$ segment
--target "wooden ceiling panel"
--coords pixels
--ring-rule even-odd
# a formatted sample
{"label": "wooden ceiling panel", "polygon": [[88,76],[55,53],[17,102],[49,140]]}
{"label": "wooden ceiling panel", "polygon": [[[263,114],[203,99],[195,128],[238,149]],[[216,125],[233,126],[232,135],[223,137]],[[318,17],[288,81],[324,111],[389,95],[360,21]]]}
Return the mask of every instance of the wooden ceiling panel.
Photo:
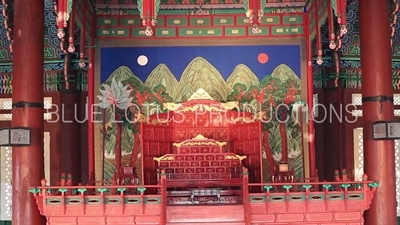
{"label": "wooden ceiling panel", "polygon": [[[167,6],[186,6],[190,8],[190,6],[195,6],[203,3],[206,8],[224,8],[224,4],[226,8],[238,8],[239,5],[243,5],[243,0],[160,0],[162,5]],[[291,7],[295,7],[304,6],[307,0],[267,0],[267,7],[280,7],[284,6]],[[112,5],[114,6],[118,5],[126,7],[129,5],[136,5],[138,0],[95,0],[97,5]]]}

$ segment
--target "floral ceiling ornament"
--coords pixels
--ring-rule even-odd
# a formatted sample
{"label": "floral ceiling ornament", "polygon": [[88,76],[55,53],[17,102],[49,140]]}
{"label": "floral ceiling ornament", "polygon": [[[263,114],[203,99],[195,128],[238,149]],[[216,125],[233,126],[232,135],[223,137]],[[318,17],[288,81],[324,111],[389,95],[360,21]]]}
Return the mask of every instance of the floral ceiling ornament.
{"label": "floral ceiling ornament", "polygon": [[140,13],[140,17],[142,20],[142,25],[146,28],[145,31],[145,35],[148,36],[152,36],[153,34],[153,27],[156,25],[157,21],[158,12],[160,8],[160,0],[137,0],[138,10],[139,8]]}
{"label": "floral ceiling ornament", "polygon": [[97,96],[100,101],[101,101],[99,105],[99,106],[104,109],[108,109],[112,105],[116,111],[118,109],[123,110],[127,110],[130,106],[134,105],[132,103],[133,97],[130,96],[132,90],[128,90],[128,86],[124,86],[121,82],[116,82],[114,78],[111,82],[111,85],[105,84],[104,83],[100,89],[100,92],[102,94]]}

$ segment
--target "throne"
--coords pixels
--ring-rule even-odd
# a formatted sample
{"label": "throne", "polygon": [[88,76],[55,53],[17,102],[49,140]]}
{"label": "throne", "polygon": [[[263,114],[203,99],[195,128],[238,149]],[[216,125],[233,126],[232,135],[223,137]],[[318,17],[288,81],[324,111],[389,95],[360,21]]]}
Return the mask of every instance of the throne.
{"label": "throne", "polygon": [[198,135],[194,138],[177,143],[172,143],[177,149],[177,154],[167,154],[160,157],[154,157],[153,160],[157,161],[159,171],[160,170],[165,170],[168,187],[179,187],[200,188],[220,186],[238,186],[242,184],[242,160],[248,157],[244,156],[240,156],[233,153],[224,153],[222,148],[226,143],[207,138],[201,135]]}
{"label": "throne", "polygon": [[289,164],[285,162],[280,162],[279,164],[275,166],[274,170],[271,177],[271,181],[274,183],[293,183],[295,179],[294,176],[294,171],[291,169]]}
{"label": "throne", "polygon": [[131,166],[125,166],[120,169],[119,173],[116,174],[117,182],[118,185],[134,185],[138,184],[138,178],[136,172],[136,168]]}

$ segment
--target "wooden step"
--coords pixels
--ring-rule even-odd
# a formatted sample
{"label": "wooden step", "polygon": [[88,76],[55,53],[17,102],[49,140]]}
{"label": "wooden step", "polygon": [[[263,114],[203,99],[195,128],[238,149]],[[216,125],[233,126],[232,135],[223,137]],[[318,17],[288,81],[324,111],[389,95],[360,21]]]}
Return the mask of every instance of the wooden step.
{"label": "wooden step", "polygon": [[232,225],[242,225],[244,218],[244,209],[243,205],[177,205],[173,206],[167,206],[167,223],[183,223],[186,225],[199,223],[204,225],[209,224],[222,224],[228,222],[237,222],[235,223],[228,223]]}

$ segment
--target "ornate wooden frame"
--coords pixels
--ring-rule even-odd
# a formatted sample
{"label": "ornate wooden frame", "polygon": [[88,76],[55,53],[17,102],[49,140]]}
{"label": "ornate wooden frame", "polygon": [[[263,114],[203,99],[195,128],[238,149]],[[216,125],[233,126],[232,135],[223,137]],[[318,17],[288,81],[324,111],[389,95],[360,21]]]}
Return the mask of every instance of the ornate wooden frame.
{"label": "ornate wooden frame", "polygon": [[[160,40],[148,38],[145,38],[133,40],[99,40],[96,47],[95,66],[95,90],[99,90],[101,83],[100,84],[101,54],[101,49],[108,47],[145,47],[168,46],[229,46],[236,45],[243,46],[266,45],[300,45],[300,63],[301,95],[302,99],[307,102],[307,72],[306,49],[306,37],[300,38],[290,38],[268,39],[253,38],[205,39],[182,38],[177,41],[177,39],[166,39]],[[102,168],[102,156],[103,158],[101,135],[100,131],[102,126],[101,124],[95,124],[95,162],[96,180],[101,180]],[[308,142],[304,141],[303,149],[304,149],[303,159],[304,165],[304,175],[306,178],[310,177],[309,158],[309,153]],[[308,138],[308,126],[303,126],[303,136]],[[97,97],[94,102],[98,103]]]}

